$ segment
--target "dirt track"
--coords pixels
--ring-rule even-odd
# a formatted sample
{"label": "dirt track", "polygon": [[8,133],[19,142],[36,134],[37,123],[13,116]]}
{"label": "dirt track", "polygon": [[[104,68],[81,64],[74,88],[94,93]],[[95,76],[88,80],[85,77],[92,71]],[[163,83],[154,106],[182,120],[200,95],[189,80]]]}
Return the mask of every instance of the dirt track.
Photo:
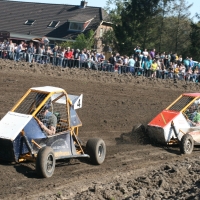
{"label": "dirt track", "polygon": [[100,166],[93,166],[86,160],[71,160],[69,163],[64,160],[57,163],[55,172],[52,178],[46,179],[38,179],[35,170],[33,163],[10,164],[1,162],[0,167],[0,199],[114,199],[187,199],[200,199],[199,195],[200,191],[199,152],[198,148],[189,156],[180,155],[178,147],[172,147],[154,146],[148,143],[148,141],[140,138],[141,131],[134,137],[132,131],[133,127],[141,123],[145,125],[158,113],[182,93],[186,91],[192,92],[199,91],[199,85],[191,83],[180,82],[176,83],[172,80],[153,80],[142,77],[133,77],[130,75],[120,75],[112,73],[97,72],[88,70],[66,69],[62,69],[50,66],[30,65],[26,63],[15,63],[11,61],[0,60],[0,92],[1,90],[0,103],[1,107],[0,114],[1,119],[7,112],[24,93],[29,87],[50,85],[64,88],[70,94],[83,94],[83,108],[77,111],[84,126],[80,129],[80,137],[85,143],[89,137],[97,136],[103,138],[107,146],[107,154],[105,162]]}

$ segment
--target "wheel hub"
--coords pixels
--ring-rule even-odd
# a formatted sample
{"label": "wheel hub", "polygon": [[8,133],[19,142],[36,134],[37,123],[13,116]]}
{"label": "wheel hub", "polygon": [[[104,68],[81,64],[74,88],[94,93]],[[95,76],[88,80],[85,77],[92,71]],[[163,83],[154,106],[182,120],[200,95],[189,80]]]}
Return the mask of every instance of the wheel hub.
{"label": "wheel hub", "polygon": [[53,167],[53,156],[51,155],[49,155],[47,159],[47,171],[50,173],[52,171]]}
{"label": "wheel hub", "polygon": [[101,145],[103,144],[99,145],[98,150],[98,156],[101,157],[103,153],[104,149],[103,151],[103,145]]}
{"label": "wheel hub", "polygon": [[189,152],[191,148],[191,144],[192,145],[190,140],[189,139],[186,143],[186,151]]}

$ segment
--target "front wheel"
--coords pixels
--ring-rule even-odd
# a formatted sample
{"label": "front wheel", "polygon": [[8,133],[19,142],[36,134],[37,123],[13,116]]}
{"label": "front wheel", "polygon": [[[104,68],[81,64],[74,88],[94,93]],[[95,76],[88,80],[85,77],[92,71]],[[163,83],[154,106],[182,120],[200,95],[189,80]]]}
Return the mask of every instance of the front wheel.
{"label": "front wheel", "polygon": [[44,178],[48,178],[52,176],[54,172],[55,168],[55,158],[53,150],[51,147],[46,146],[42,148],[38,151],[36,162],[36,171],[39,176]]}
{"label": "front wheel", "polygon": [[102,139],[98,138],[92,138],[87,141],[86,148],[87,153],[88,153],[93,164],[95,164],[99,165],[103,163],[105,159],[106,153],[106,147],[105,143]]}
{"label": "front wheel", "polygon": [[191,135],[189,134],[185,134],[181,139],[180,145],[180,149],[181,153],[186,154],[191,154],[193,150],[194,146],[194,141]]}

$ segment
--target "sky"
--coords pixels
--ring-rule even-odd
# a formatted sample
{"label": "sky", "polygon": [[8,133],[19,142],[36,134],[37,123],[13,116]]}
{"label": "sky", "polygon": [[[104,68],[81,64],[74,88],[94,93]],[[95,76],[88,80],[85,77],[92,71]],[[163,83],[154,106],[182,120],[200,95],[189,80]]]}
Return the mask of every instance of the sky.
{"label": "sky", "polygon": [[[48,3],[65,4],[76,5],[80,5],[81,0],[55,0],[57,1],[53,0],[16,0],[14,1],[29,2],[33,2]],[[200,0],[186,0],[188,3],[189,4],[193,3],[193,5],[190,9],[191,15],[190,17],[192,17],[196,14],[194,13],[199,13],[200,15]],[[88,2],[87,6],[102,7],[102,8],[106,7],[106,4],[107,0],[86,0],[86,2]],[[195,18],[194,21],[196,21]]]}

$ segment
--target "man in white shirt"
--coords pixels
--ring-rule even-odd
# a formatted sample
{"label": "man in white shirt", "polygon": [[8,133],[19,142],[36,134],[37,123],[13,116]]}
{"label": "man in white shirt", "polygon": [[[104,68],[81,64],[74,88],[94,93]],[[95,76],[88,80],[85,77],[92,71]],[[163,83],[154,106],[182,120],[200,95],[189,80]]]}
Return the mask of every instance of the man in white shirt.
{"label": "man in white shirt", "polygon": [[143,55],[146,59],[148,55],[148,52],[146,48],[143,52]]}
{"label": "man in white shirt", "polygon": [[24,42],[22,40],[20,44],[21,45],[18,45],[16,49],[16,53],[15,60],[18,61],[20,60],[20,52],[22,51]]}
{"label": "man in white shirt", "polygon": [[12,40],[10,40],[8,46],[7,47],[8,55],[8,59],[12,59],[13,61],[14,57],[14,43],[13,45]]}

